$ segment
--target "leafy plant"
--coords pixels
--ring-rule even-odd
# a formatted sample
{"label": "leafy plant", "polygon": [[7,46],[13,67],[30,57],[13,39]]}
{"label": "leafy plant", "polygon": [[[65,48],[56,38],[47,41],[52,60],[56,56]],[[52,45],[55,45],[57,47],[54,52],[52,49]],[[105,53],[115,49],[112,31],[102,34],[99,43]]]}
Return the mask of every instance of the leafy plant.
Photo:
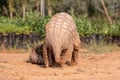
{"label": "leafy plant", "polygon": [[[48,21],[49,21],[50,17],[51,16],[48,16],[44,17],[39,14],[37,14],[33,12],[28,12],[26,16],[26,18],[27,19],[23,20],[19,17],[16,18],[11,20],[11,19],[4,17],[0,16],[0,33],[4,33],[2,34],[9,33],[24,34],[28,34],[32,32],[35,32],[41,35],[42,36],[43,36],[45,32],[44,29],[45,26]],[[76,17],[78,16],[73,15],[74,20],[77,26],[78,30],[80,36],[89,36],[95,34],[105,35],[116,36],[120,35],[120,21],[115,22],[113,25],[111,25],[104,19],[99,18],[89,19],[87,16],[87,15]]]}

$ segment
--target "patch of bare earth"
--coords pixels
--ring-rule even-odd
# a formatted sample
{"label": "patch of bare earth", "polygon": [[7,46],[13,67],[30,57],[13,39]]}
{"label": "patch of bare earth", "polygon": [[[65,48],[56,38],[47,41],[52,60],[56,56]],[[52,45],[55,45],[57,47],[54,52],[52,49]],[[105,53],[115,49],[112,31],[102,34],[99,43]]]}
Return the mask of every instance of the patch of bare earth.
{"label": "patch of bare earth", "polygon": [[37,65],[25,62],[28,58],[29,53],[23,54],[14,54],[0,53],[0,80],[120,80],[120,52],[111,52],[113,53],[101,54],[80,54],[79,63],[79,65],[77,66],[67,66],[59,68],[56,67],[52,68],[44,68],[43,65]]}

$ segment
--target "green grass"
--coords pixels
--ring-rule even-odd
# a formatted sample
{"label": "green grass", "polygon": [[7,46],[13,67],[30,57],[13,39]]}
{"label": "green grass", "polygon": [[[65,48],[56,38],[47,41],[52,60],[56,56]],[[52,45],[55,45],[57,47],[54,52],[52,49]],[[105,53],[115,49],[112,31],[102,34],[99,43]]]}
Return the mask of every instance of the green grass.
{"label": "green grass", "polygon": [[82,52],[85,53],[93,53],[97,54],[102,53],[108,53],[118,51],[120,51],[120,47],[115,44],[107,44],[103,42],[101,42],[98,44],[94,43],[89,45],[85,45],[85,51]]}

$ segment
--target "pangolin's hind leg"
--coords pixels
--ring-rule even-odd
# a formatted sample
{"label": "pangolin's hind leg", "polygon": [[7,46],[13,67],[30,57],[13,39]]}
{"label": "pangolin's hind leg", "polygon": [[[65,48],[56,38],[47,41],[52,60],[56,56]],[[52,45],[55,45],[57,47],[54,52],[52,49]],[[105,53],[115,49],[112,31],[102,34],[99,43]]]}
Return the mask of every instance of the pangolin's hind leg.
{"label": "pangolin's hind leg", "polygon": [[47,68],[49,67],[49,64],[47,52],[47,48],[44,44],[43,49],[43,57],[46,69]]}
{"label": "pangolin's hind leg", "polygon": [[78,58],[79,56],[78,49],[74,49],[72,54],[71,65],[78,65]]}
{"label": "pangolin's hind leg", "polygon": [[48,53],[49,65],[50,67],[53,66],[53,61],[52,54],[53,54],[51,49],[48,49]]}
{"label": "pangolin's hind leg", "polygon": [[64,55],[61,55],[61,65],[65,66],[63,64],[67,62],[72,59],[73,46],[69,46],[71,47],[69,48],[64,51],[63,52],[62,54]]}

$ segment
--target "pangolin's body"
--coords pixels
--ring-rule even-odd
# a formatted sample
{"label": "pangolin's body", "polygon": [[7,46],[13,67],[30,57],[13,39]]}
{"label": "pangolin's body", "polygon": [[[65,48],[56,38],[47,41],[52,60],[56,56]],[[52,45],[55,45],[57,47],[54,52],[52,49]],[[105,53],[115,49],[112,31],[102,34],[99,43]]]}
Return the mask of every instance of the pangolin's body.
{"label": "pangolin's body", "polygon": [[67,59],[72,58],[72,61],[75,62],[76,62],[78,53],[80,42],[80,40],[77,30],[75,23],[72,17],[68,14],[64,12],[60,12],[62,13],[59,13],[52,17],[48,23],[47,24],[45,28],[46,33],[45,34],[45,43],[43,47],[43,55],[46,67],[49,67],[52,63],[52,59],[51,55],[53,55],[55,60],[55,62],[60,63],[64,63]]}

